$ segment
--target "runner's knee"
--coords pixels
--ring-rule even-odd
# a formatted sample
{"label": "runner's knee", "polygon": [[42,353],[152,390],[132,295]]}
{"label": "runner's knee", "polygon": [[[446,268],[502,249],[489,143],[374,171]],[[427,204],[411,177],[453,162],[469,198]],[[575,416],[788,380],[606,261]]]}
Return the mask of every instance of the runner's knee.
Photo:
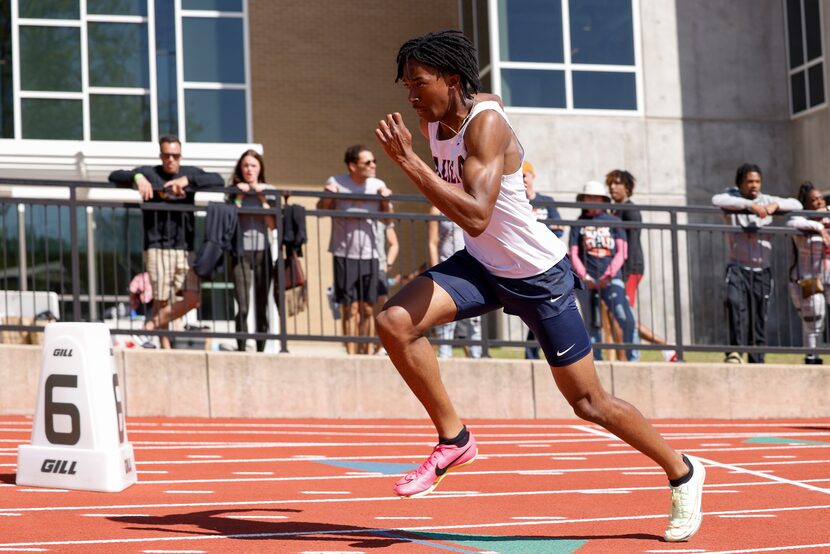
{"label": "runner's knee", "polygon": [[399,306],[391,306],[382,310],[376,317],[376,328],[378,333],[381,338],[399,340],[412,334],[413,328],[410,314],[403,308]]}

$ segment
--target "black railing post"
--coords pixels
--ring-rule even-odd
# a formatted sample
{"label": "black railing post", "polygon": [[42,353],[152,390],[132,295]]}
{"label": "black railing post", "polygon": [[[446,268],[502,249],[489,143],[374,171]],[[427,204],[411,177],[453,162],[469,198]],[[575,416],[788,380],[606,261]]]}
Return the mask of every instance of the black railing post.
{"label": "black railing post", "polygon": [[278,312],[278,317],[280,325],[279,331],[280,349],[280,353],[288,353],[287,342],[287,325],[285,284],[285,262],[284,253],[282,245],[283,233],[283,201],[288,199],[281,195],[276,195],[273,209],[275,210],[275,217],[277,233],[277,257],[275,262],[276,266],[276,283],[278,300],[277,304]]}
{"label": "black railing post", "polygon": [[69,207],[70,211],[69,215],[72,276],[73,314],[73,320],[77,322],[81,321],[80,282],[80,259],[78,239],[77,194],[74,182],[69,188]]}
{"label": "black railing post", "polygon": [[670,230],[671,242],[672,277],[673,295],[675,319],[675,349],[677,357],[677,361],[684,361],[683,334],[683,326],[682,322],[683,314],[681,300],[680,278],[678,225],[677,218],[677,211],[673,209],[669,211],[671,228]]}

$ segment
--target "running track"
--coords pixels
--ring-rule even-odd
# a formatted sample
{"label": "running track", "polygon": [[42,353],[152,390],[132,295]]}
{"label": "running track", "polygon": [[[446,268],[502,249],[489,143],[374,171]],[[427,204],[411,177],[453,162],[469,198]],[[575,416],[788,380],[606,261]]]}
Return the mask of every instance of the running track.
{"label": "running track", "polygon": [[830,420],[654,422],[675,447],[701,457],[707,467],[703,528],[689,543],[671,544],[660,540],[671,502],[664,476],[651,462],[597,427],[573,421],[467,421],[479,442],[480,459],[446,478],[435,493],[422,499],[397,499],[390,491],[396,475],[413,468],[428,455],[435,439],[430,424],[416,421],[356,421],[127,419],[129,439],[135,447],[139,482],[121,493],[97,493],[16,487],[15,480],[17,444],[29,442],[31,419],[0,416],[0,552],[168,553],[229,552],[324,553],[350,552],[397,553],[488,552],[515,553],[830,552]]}

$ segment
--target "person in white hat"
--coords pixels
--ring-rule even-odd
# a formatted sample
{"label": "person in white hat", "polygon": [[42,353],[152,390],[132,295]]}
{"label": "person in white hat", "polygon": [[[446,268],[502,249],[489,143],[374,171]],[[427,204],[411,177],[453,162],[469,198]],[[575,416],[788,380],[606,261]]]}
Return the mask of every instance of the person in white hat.
{"label": "person in white hat", "polygon": [[[569,253],[574,271],[583,281],[587,289],[597,292],[622,330],[624,342],[630,344],[638,342],[636,321],[625,293],[625,286],[622,280],[621,270],[626,258],[627,250],[626,236],[624,230],[613,225],[621,220],[601,208],[589,208],[583,210],[577,221],[591,221],[597,223],[577,226],[570,232]],[[610,203],[611,199],[605,186],[597,181],[588,181],[583,187],[583,191],[577,195],[577,202],[598,203]],[[601,326],[596,321],[589,327],[592,343],[601,342]],[[639,350],[627,349],[626,354],[627,361],[635,361],[639,359]],[[594,355],[595,359],[602,359],[601,351],[595,350]],[[592,312],[583,308],[583,315]]]}

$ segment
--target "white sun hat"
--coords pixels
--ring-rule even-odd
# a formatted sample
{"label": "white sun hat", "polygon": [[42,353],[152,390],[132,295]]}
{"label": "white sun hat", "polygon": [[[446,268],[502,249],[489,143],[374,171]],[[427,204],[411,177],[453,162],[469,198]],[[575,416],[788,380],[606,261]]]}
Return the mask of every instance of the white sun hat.
{"label": "white sun hat", "polygon": [[602,197],[604,202],[611,202],[611,199],[605,186],[601,183],[592,179],[584,184],[582,192],[578,194],[576,199],[578,202],[583,201],[584,196],[589,195]]}

